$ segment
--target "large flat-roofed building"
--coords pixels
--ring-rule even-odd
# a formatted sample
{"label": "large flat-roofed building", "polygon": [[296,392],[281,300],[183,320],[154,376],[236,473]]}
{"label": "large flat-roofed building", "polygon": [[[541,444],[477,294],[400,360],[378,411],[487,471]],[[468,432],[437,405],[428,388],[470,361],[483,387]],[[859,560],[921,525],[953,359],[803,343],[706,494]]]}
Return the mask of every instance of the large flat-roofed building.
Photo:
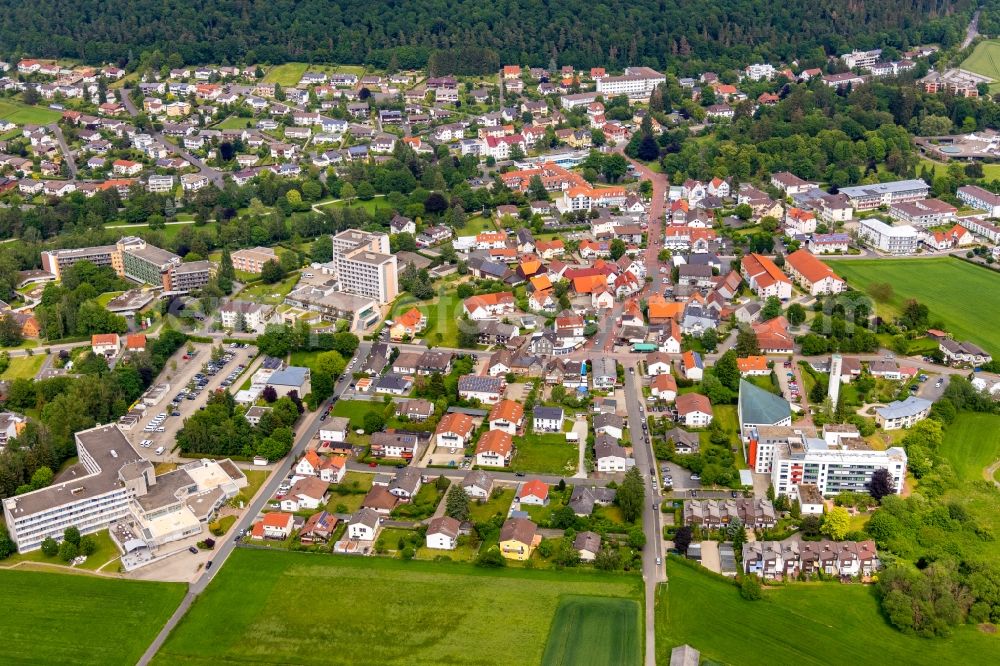
{"label": "large flat-roofed building", "polygon": [[847,196],[853,208],[859,211],[870,210],[903,202],[920,200],[926,198],[930,189],[927,183],[921,179],[911,179],[884,183],[846,187],[841,188],[839,192]]}
{"label": "large flat-roofed building", "polygon": [[888,254],[897,255],[911,254],[917,250],[919,235],[915,228],[909,225],[903,225],[891,226],[875,218],[862,219],[858,228],[858,236],[869,243],[872,247]]}
{"label": "large flat-roofed building", "polygon": [[874,450],[863,439],[853,436],[820,438],[810,429],[786,427],[760,427],[751,432],[749,458],[754,470],[760,473],[769,473],[776,494],[794,497],[796,486],[813,483],[824,497],[846,491],[865,492],[876,470],[886,468],[893,480],[893,486],[897,494],[901,493],[905,482],[907,459],[905,451],[899,447],[892,447],[886,450]]}
{"label": "large flat-roofed building", "polygon": [[43,269],[55,276],[57,280],[62,278],[61,272],[79,261],[88,261],[98,266],[113,266],[117,248],[113,245],[74,249],[66,249],[45,251],[41,253],[41,260]]}
{"label": "large flat-roofed building", "polygon": [[163,283],[164,290],[170,292],[187,292],[205,286],[215,272],[215,266],[212,262],[205,260],[185,262],[172,266],[164,276]]}
{"label": "large flat-roofed building", "polygon": [[66,527],[75,526],[85,535],[108,527],[111,522],[125,516],[133,492],[128,483],[135,469],[145,461],[115,425],[106,425],[79,432],[75,434],[79,463],[67,471],[68,479],[39,490],[5,499],[4,504],[5,521],[11,536],[17,544],[20,553],[37,549],[47,537],[61,539]]}
{"label": "large flat-roofed building", "polygon": [[259,247],[242,249],[232,253],[231,258],[235,269],[249,273],[257,274],[261,273],[264,264],[268,261],[278,261],[279,259],[275,251],[271,248]]}
{"label": "large flat-roofed building", "polygon": [[333,260],[325,265],[337,278],[341,291],[370,297],[377,300],[379,304],[391,302],[398,295],[398,282],[397,259],[390,252],[389,239],[387,234],[376,234],[350,228],[332,237],[333,251]]}
{"label": "large flat-roofed building", "polygon": [[195,461],[166,474],[157,476],[151,463],[140,455],[115,424],[79,431],[75,436],[79,461],[63,475],[68,478],[45,488],[3,500],[4,517],[11,536],[22,553],[37,549],[46,538],[61,539],[66,528],[75,527],[84,535],[108,528],[126,555],[138,549],[151,550],[162,544],[198,533],[218,508],[248,483],[245,476],[229,459],[220,461],[207,460]]}
{"label": "large flat-roofed building", "polygon": [[606,97],[623,94],[635,99],[648,98],[657,86],[665,83],[666,76],[648,67],[630,67],[625,69],[624,76],[608,76],[597,80],[596,91]]}
{"label": "large flat-roofed building", "polygon": [[164,291],[184,292],[204,286],[214,272],[214,264],[207,261],[199,261],[184,263],[178,255],[149,244],[140,238],[129,236],[121,239],[113,246],[101,246],[68,250],[45,251],[41,253],[43,268],[60,279],[63,270],[80,261],[86,260],[99,266],[111,266],[118,275],[139,283],[163,287]]}

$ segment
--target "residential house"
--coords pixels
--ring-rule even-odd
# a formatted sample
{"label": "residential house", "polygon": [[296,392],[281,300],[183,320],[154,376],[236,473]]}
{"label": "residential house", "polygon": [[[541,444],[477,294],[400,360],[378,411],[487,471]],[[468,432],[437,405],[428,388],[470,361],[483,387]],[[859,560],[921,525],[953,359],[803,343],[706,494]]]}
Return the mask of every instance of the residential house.
{"label": "residential house", "polygon": [[457,541],[460,531],[461,523],[456,519],[446,515],[433,518],[428,525],[426,533],[426,546],[431,549],[442,550],[454,550],[457,545]]}
{"label": "residential house", "polygon": [[689,393],[676,396],[675,405],[680,422],[689,427],[707,427],[713,419],[713,412],[711,404],[707,397],[697,393]]}
{"label": "residential house", "polygon": [[493,405],[500,401],[504,388],[504,378],[468,374],[459,377],[458,384],[459,398],[466,400],[477,400],[484,404]]}
{"label": "residential house", "polygon": [[351,517],[348,525],[347,534],[349,539],[360,541],[374,541],[380,525],[381,519],[380,515],[372,509],[366,508],[362,508]]}
{"label": "residential house", "polygon": [[489,474],[481,470],[469,470],[461,482],[461,486],[470,499],[479,500],[485,500],[489,498],[493,490],[493,481]]}
{"label": "residential house", "polygon": [[675,401],[677,393],[677,385],[676,380],[672,374],[667,373],[663,374],[659,374],[653,377],[650,382],[650,393],[652,397],[669,402]]}
{"label": "residential house", "polygon": [[786,257],[786,265],[792,278],[812,296],[840,293],[846,289],[846,282],[841,278],[828,266],[816,258],[814,254],[805,249],[799,249]]}
{"label": "residential house", "polygon": [[516,435],[523,425],[524,417],[524,410],[521,404],[512,400],[504,399],[493,406],[488,416],[489,430],[500,430],[512,436]]}
{"label": "residential house", "polygon": [[451,412],[444,415],[439,422],[435,432],[435,442],[436,446],[453,450],[461,450],[467,446],[471,438],[474,428],[474,424],[472,418],[466,414],[455,412]]}
{"label": "residential house", "polygon": [[502,526],[500,536],[500,552],[503,557],[520,561],[524,561],[529,559],[533,551],[542,538],[537,532],[536,524],[525,518],[509,518]]}
{"label": "residential house", "polygon": [[475,464],[484,467],[505,467],[509,465],[513,452],[513,443],[511,435],[501,430],[490,430],[482,435],[477,443],[475,454]]}
{"label": "residential house", "polygon": [[601,547],[601,537],[596,533],[589,531],[579,532],[573,542],[573,547],[577,552],[582,562],[590,562],[594,561]]}
{"label": "residential house", "polygon": [[692,381],[701,381],[704,373],[704,364],[700,353],[693,351],[685,351],[681,357],[681,364],[685,378]]}
{"label": "residential house", "polygon": [[527,504],[539,506],[547,506],[549,502],[549,486],[540,480],[534,479],[522,484],[517,493],[517,499],[520,504]]}
{"label": "residential house", "polygon": [[533,410],[533,430],[536,432],[561,432],[564,419],[564,410],[560,407],[552,407],[536,406]]}
{"label": "residential house", "polygon": [[251,532],[251,538],[256,539],[267,539],[284,540],[290,537],[294,528],[294,515],[290,513],[278,512],[270,512],[264,514],[263,518],[254,525]]}
{"label": "residential house", "polygon": [[317,509],[327,501],[329,484],[317,477],[309,476],[295,482],[291,488],[281,500],[281,509],[285,511],[296,512],[296,511]]}

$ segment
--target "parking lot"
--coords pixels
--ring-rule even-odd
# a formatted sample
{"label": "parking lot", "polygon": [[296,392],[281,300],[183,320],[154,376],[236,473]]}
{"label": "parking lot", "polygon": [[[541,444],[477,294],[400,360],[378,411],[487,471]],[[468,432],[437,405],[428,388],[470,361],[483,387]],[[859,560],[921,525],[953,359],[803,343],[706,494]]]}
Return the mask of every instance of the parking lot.
{"label": "parking lot", "polygon": [[219,362],[213,372],[211,365],[211,345],[206,343],[196,343],[190,355],[186,346],[176,352],[154,383],[166,383],[170,385],[170,389],[159,403],[148,408],[144,416],[126,435],[132,444],[148,459],[155,463],[164,462],[178,462],[182,459],[174,450],[177,434],[186,418],[205,405],[209,395],[217,389],[231,387],[238,379],[258,351],[251,345],[237,348],[230,345],[224,346],[228,360]]}

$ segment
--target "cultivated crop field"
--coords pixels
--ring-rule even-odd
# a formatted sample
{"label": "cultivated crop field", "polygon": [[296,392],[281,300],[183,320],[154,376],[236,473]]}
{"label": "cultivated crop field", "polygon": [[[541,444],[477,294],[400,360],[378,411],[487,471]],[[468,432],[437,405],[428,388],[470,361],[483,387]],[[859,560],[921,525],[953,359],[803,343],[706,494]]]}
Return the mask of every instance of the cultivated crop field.
{"label": "cultivated crop field", "polygon": [[183,598],[185,587],[181,584],[118,580],[79,574],[49,573],[15,570],[0,570],[0,603],[9,610],[3,621],[3,638],[0,642],[0,664],[57,664],[132,665],[137,661]]}
{"label": "cultivated crop field", "polygon": [[926,639],[905,635],[891,627],[881,616],[873,587],[832,583],[798,583],[766,592],[763,601],[753,602],[743,600],[737,587],[670,559],[667,563],[669,582],[659,588],[656,611],[657,663],[668,664],[671,647],[687,643],[700,650],[702,660],[735,665],[766,664],[824,665],[829,664],[969,664],[970,655],[996,655],[1000,649],[1000,637],[983,633],[973,626],[959,626],[948,639]]}
{"label": "cultivated crop field", "polygon": [[594,666],[639,664],[642,658],[640,605],[634,600],[596,597],[569,597],[563,599],[558,608],[550,632],[543,660],[543,666]]}
{"label": "cultivated crop field", "polygon": [[642,589],[639,577],[567,571],[490,570],[459,564],[237,549],[168,639],[157,657],[156,664],[215,663],[388,665],[392,664],[541,664],[557,607],[566,595],[591,595],[641,601]]}
{"label": "cultivated crop field", "polygon": [[1000,354],[1000,344],[995,333],[1000,327],[1000,274],[956,259],[946,257],[925,259],[871,260],[846,260],[825,262],[854,288],[867,293],[871,284],[888,283],[893,287],[893,295],[887,302],[876,302],[875,314],[895,316],[909,299],[916,299],[929,307],[931,321],[941,321],[956,340],[970,340],[996,355]]}

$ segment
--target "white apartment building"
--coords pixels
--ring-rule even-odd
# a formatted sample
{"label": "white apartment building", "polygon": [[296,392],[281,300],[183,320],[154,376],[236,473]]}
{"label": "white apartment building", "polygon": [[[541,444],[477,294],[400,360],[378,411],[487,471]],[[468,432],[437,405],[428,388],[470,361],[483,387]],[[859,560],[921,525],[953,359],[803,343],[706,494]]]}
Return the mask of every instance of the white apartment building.
{"label": "white apartment building", "polygon": [[922,420],[928,416],[932,405],[931,401],[914,396],[910,396],[902,401],[894,401],[883,407],[876,408],[876,423],[885,430],[907,428]]}
{"label": "white apartment building", "polygon": [[858,230],[858,236],[863,240],[867,241],[870,246],[887,254],[900,255],[910,254],[916,251],[919,240],[918,232],[914,227],[907,225],[890,226],[875,218],[861,220]]}
{"label": "white apartment building", "polygon": [[390,254],[389,238],[387,234],[375,234],[351,228],[333,236],[333,260],[324,266],[332,269],[337,278],[341,291],[369,297],[375,299],[381,304],[391,302],[398,294],[397,256]]}
{"label": "white apartment building", "polygon": [[840,56],[841,60],[851,69],[859,68],[860,69],[866,69],[878,62],[881,57],[882,49],[875,49],[866,51],[853,51]]}
{"label": "white apartment building", "polygon": [[874,472],[883,468],[889,471],[897,494],[901,493],[905,482],[907,459],[905,451],[899,447],[892,447],[884,451],[874,450],[862,439],[854,437],[819,438],[792,427],[761,427],[754,430],[750,439],[750,459],[755,471],[769,474],[776,494],[794,497],[794,488],[802,484],[815,484],[823,496],[833,495],[846,491],[865,492]]}
{"label": "white apartment building", "polygon": [[967,185],[957,188],[957,194],[958,198],[965,203],[975,208],[982,210],[987,211],[989,217],[1000,217],[1000,196],[994,194],[978,186],[972,185]]}
{"label": "white apartment building", "polygon": [[609,76],[597,80],[596,92],[607,97],[624,94],[634,99],[648,98],[656,86],[666,83],[664,75],[648,67],[630,67],[625,69],[624,76]]}
{"label": "white apartment building", "polygon": [[920,228],[924,228],[952,223],[955,219],[957,208],[937,199],[926,199],[922,200],[896,203],[890,207],[889,214],[895,221]]}
{"label": "white apartment building", "polygon": [[222,305],[219,309],[221,322],[224,329],[235,330],[241,322],[242,316],[242,330],[249,332],[263,333],[270,318],[274,311],[273,306],[242,301],[233,301]]}
{"label": "white apartment building", "polygon": [[68,471],[69,479],[35,491],[4,500],[4,517],[11,536],[21,553],[36,550],[47,537],[61,540],[65,528],[76,527],[83,535],[111,528],[113,537],[127,550],[125,560],[137,550],[152,548],[199,532],[218,506],[248,484],[246,478],[231,461],[196,461],[158,477],[154,474],[153,465],[139,454],[115,424],[96,427],[75,433],[79,463]]}
{"label": "white apartment building", "polygon": [[173,191],[175,180],[173,176],[169,175],[150,175],[147,182],[147,188],[150,193],[169,193]]}
{"label": "white apartment building", "polygon": [[770,64],[755,63],[746,67],[744,71],[745,77],[755,81],[759,81],[764,79],[769,80],[773,78],[776,74],[776,69]]}

